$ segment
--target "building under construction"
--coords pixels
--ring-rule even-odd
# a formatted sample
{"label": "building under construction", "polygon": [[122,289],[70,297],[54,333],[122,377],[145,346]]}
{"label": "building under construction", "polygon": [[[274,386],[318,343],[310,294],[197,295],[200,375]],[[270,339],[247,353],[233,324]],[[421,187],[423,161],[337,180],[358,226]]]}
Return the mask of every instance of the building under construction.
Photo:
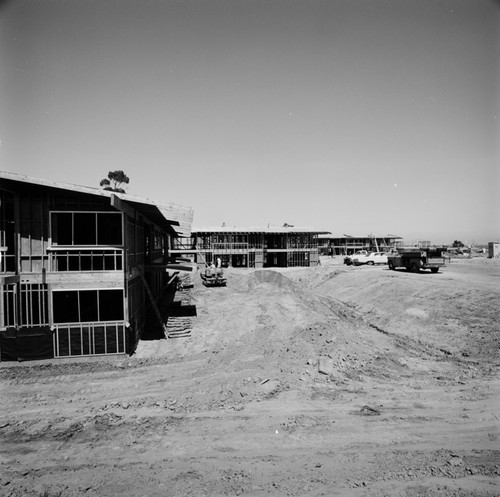
{"label": "building under construction", "polygon": [[359,250],[365,250],[375,252],[387,252],[397,247],[402,241],[402,237],[390,234],[388,235],[377,235],[355,236],[348,235],[334,236],[330,234],[320,234],[318,237],[318,250],[321,255],[350,255]]}
{"label": "building under construction", "polygon": [[318,264],[319,259],[318,246],[318,235],[329,233],[313,228],[302,228],[286,225],[282,227],[255,228],[217,227],[193,228],[191,237],[175,239],[172,254],[178,256],[187,257],[197,262],[199,266],[204,266],[220,259],[222,267],[256,268],[279,267],[313,266]]}
{"label": "building under construction", "polygon": [[153,304],[172,281],[172,276],[168,271],[171,248],[177,236],[191,236],[192,210],[175,204],[156,203],[131,195],[99,189],[42,180],[0,171],[0,360],[66,357],[130,353],[145,328],[146,308]]}

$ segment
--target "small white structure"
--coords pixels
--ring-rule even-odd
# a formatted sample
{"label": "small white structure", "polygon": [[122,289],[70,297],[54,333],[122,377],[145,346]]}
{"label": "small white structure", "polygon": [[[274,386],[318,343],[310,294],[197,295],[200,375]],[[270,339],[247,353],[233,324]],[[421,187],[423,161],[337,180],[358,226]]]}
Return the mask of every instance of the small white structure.
{"label": "small white structure", "polygon": [[500,257],[500,242],[488,242],[488,257],[491,258]]}

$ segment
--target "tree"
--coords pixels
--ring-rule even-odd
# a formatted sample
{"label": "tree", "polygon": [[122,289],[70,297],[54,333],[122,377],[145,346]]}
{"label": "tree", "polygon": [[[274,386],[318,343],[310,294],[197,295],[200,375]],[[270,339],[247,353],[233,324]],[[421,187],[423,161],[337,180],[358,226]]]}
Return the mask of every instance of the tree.
{"label": "tree", "polygon": [[121,170],[114,171],[109,171],[108,177],[101,180],[100,185],[105,190],[117,192],[121,193],[125,193],[125,191],[121,186],[125,184],[129,184],[129,179],[127,175]]}
{"label": "tree", "polygon": [[461,241],[457,240],[455,240],[452,245],[452,247],[459,248],[465,247],[464,246],[464,245]]}

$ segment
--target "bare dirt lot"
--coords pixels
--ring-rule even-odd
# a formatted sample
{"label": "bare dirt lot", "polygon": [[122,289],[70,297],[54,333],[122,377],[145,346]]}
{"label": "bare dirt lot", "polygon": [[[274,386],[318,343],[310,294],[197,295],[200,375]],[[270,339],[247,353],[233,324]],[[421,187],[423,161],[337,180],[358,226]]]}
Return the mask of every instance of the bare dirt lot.
{"label": "bare dirt lot", "polygon": [[140,343],[135,356],[84,360],[0,364],[1,398],[0,425],[0,495],[11,496],[235,496],[491,496],[500,494],[499,418],[500,414],[500,261],[485,258],[455,259],[438,274],[395,272],[383,267],[345,267],[339,258],[323,259],[320,267],[275,270],[228,270],[227,288],[204,288],[197,278],[191,296],[198,309],[190,337]]}

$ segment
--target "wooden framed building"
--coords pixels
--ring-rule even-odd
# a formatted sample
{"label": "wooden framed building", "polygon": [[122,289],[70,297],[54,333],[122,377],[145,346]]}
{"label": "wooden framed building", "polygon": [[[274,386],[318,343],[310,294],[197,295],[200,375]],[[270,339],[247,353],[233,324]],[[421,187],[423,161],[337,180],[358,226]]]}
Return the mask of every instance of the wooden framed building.
{"label": "wooden framed building", "polygon": [[331,234],[320,234],[318,237],[318,247],[320,255],[350,255],[359,250],[364,250],[378,252],[388,252],[398,246],[403,241],[401,237],[394,235],[377,235],[355,236],[348,235],[334,236]]}
{"label": "wooden framed building", "polygon": [[175,204],[161,204],[130,195],[93,188],[47,181],[0,171],[0,359],[5,360],[123,354],[132,352],[145,326],[145,312],[149,299],[158,297],[170,280],[166,268],[174,241],[179,236],[190,236],[193,211]]}
{"label": "wooden framed building", "polygon": [[214,262],[220,257],[223,267],[257,268],[276,267],[313,266],[318,263],[318,234],[327,232],[311,228],[300,228],[292,226],[256,228],[216,227],[193,228],[191,237],[175,239],[172,253],[179,256],[188,257],[202,266]]}

